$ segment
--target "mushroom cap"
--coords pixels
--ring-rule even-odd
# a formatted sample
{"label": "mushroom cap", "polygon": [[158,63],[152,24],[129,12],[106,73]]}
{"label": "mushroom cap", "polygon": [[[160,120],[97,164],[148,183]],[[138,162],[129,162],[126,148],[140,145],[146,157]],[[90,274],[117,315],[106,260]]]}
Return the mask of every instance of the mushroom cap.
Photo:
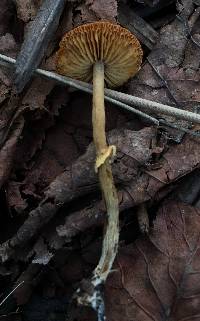
{"label": "mushroom cap", "polygon": [[58,72],[63,75],[87,82],[91,82],[93,75],[93,66],[95,62],[100,61],[104,62],[105,79],[106,83],[109,87],[116,87],[121,85],[137,73],[141,65],[143,53],[139,42],[133,34],[119,25],[110,22],[100,21],[79,26],[65,34],[60,43],[60,48],[57,53],[56,63]]}

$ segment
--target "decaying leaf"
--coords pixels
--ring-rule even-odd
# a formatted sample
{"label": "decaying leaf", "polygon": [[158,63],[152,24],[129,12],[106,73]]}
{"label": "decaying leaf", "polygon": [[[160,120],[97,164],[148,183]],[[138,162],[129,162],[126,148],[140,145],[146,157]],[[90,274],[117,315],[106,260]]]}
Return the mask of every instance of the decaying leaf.
{"label": "decaying leaf", "polygon": [[49,95],[54,86],[54,83],[50,81],[46,82],[42,79],[38,78],[32,82],[32,86],[30,88],[27,92],[22,101],[22,104],[31,110],[42,109],[40,110],[45,109],[45,102],[47,95]]}
{"label": "decaying leaf", "polygon": [[100,19],[112,21],[116,21],[117,13],[117,1],[115,0],[109,0],[105,2],[104,0],[86,0],[85,3],[80,4],[76,9],[79,13],[75,18],[75,23],[77,24],[95,21]]}
{"label": "decaying leaf", "polygon": [[[169,105],[174,105],[180,108],[192,111],[194,111],[198,103],[199,105],[199,96],[198,85],[200,77],[199,70],[199,54],[200,50],[197,45],[191,44],[191,40],[187,36],[187,29],[184,21],[188,22],[189,27],[191,31],[196,29],[199,30],[197,22],[200,12],[195,10],[194,9],[191,1],[182,7],[178,17],[169,24],[163,27],[160,31],[160,37],[156,45],[150,53],[141,70],[138,74],[129,84],[129,93],[144,98]],[[187,127],[188,126],[187,122],[178,121],[172,117],[164,116],[165,119],[173,123],[174,122],[183,127]],[[173,134],[173,131],[168,128],[168,130],[174,138],[180,141],[178,133]],[[196,38],[199,31],[196,31]],[[190,48],[189,54],[187,53]]]}
{"label": "decaying leaf", "polygon": [[109,321],[124,321],[133,320],[137,321],[164,320],[198,320],[200,313],[199,291],[200,284],[199,279],[200,257],[199,253],[200,239],[200,211],[190,206],[181,203],[165,202],[158,212],[153,228],[148,237],[144,237],[132,244],[121,249],[117,258],[114,268],[107,285],[106,294],[107,316]]}
{"label": "decaying leaf", "polygon": [[115,0],[107,0],[106,2],[103,0],[86,0],[86,5],[88,5],[90,10],[93,11],[98,18],[108,20],[115,20],[115,19],[117,16],[117,1]]}

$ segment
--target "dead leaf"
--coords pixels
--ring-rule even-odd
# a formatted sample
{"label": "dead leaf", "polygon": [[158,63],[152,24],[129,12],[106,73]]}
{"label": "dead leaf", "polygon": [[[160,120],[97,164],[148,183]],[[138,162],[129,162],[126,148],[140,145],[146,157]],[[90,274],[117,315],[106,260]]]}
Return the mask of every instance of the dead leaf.
{"label": "dead leaf", "polygon": [[199,167],[200,156],[200,152],[198,139],[189,139],[187,136],[182,143],[171,147],[163,156],[162,167],[151,171],[147,171],[148,174],[153,177],[157,180],[166,184],[170,182],[178,179],[184,175],[191,172],[196,168]]}
{"label": "dead leaf", "polygon": [[44,110],[46,109],[45,105],[45,101],[48,94],[49,95],[55,84],[53,81],[44,81],[44,80],[40,78],[37,78],[33,80],[30,88],[29,88],[22,101],[22,105],[26,107],[28,109],[33,110],[33,111],[37,109]]}
{"label": "dead leaf", "polygon": [[[183,14],[189,25],[191,32],[195,25],[199,16],[199,11],[193,10],[192,4],[188,5],[184,3],[184,7],[182,9],[182,13],[178,14],[180,19],[176,18],[169,24],[163,27],[160,31],[160,37],[156,45],[150,53],[139,73],[129,82],[129,92],[133,95],[154,101],[192,111],[195,111],[195,106],[200,102],[198,89],[200,76],[199,67],[199,57],[200,49],[194,45],[190,45],[190,50],[188,54],[188,46],[191,42],[188,38],[184,21],[180,20]],[[172,123],[174,122],[183,127],[188,127],[188,122],[178,121],[172,117],[164,116],[164,119]],[[167,130],[175,140],[180,141],[179,134],[167,127]],[[195,68],[191,71],[191,65]]]}
{"label": "dead leaf", "polygon": [[93,11],[98,18],[108,20],[115,21],[115,20],[117,16],[117,1],[115,0],[107,0],[106,2],[103,0],[86,0],[86,5],[88,5],[90,10]]}
{"label": "dead leaf", "polygon": [[[74,161],[85,151],[92,138],[91,117],[91,96],[80,94],[69,101],[69,94],[66,88],[64,91],[59,87],[53,89],[45,100],[45,94],[47,94],[43,88],[50,88],[40,85],[43,90],[34,100],[35,110],[31,98],[31,87],[27,98],[27,94],[23,100],[23,107],[27,101],[27,108],[33,108],[34,115],[39,117],[34,120],[32,114],[30,122],[29,120],[23,132],[23,136],[18,145],[13,172],[17,171],[21,173],[20,178],[20,190],[24,198],[24,194],[37,202],[40,200],[46,187]],[[107,111],[108,129],[118,126],[118,121],[120,126],[124,123],[125,117],[119,114],[117,110],[110,106]],[[43,106],[48,106],[49,115],[46,110],[41,111]],[[141,137],[140,143],[145,149],[143,138]],[[125,147],[126,135],[124,135],[124,152],[126,152]],[[37,95],[37,89],[34,90],[33,96]],[[139,152],[144,153],[142,147]],[[149,157],[147,152],[145,157]],[[39,81],[37,87],[41,83]],[[46,114],[46,117],[42,116]],[[60,114],[58,118],[56,116]],[[22,181],[22,175],[24,178]]]}
{"label": "dead leaf", "polygon": [[121,249],[106,288],[106,294],[107,316],[109,321],[126,321],[133,320],[137,321],[156,320],[198,320],[200,312],[199,291],[199,273],[200,261],[199,257],[200,235],[200,211],[190,206],[180,203],[166,202],[159,211],[152,230],[149,235],[138,240],[135,243]]}
{"label": "dead leaf", "polygon": [[101,19],[103,20],[116,21],[117,13],[117,1],[115,0],[110,0],[106,1],[102,0],[87,0],[82,4],[77,6],[76,10],[78,13],[75,17],[74,21],[76,25],[78,24],[95,21]]}

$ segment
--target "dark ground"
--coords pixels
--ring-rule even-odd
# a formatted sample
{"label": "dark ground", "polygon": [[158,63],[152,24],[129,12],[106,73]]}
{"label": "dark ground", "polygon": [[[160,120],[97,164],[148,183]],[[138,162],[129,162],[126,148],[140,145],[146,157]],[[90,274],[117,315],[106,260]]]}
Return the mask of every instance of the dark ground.
{"label": "dark ground", "polygon": [[[0,198],[1,202],[0,215],[0,303],[0,321],[53,321],[89,321],[96,320],[95,312],[88,308],[77,307],[72,298],[82,279],[89,277],[97,263],[101,252],[102,227],[105,217],[105,207],[101,199],[96,175],[93,168],[94,150],[92,143],[91,112],[91,95],[58,85],[53,81],[34,76],[18,96],[13,94],[13,71],[1,66],[0,73]],[[165,125],[156,127],[131,113],[106,103],[106,114],[108,142],[117,146],[117,155],[112,167],[120,201],[120,244],[119,253],[105,289],[106,314],[109,321],[184,320],[200,320],[199,278],[200,264],[199,256],[200,224],[200,177],[199,173],[200,155],[199,138]],[[192,111],[198,112],[200,104],[199,68],[200,58],[200,2],[189,0],[176,1],[154,0],[135,1],[125,0],[87,0],[83,1],[67,1],[55,32],[51,38],[40,67],[55,71],[54,57],[63,33],[82,23],[104,19],[118,22],[135,34],[141,42],[144,52],[143,65],[138,74],[119,90],[140,97]],[[42,2],[38,0],[0,0],[0,53],[14,58],[18,55],[24,38]],[[145,203],[150,219],[149,234],[143,235],[141,217],[138,224],[137,213]],[[162,116],[165,122],[191,130],[198,134],[199,126],[167,116]],[[4,298],[23,280],[22,285],[3,303]],[[153,117],[162,117],[154,112]]]}

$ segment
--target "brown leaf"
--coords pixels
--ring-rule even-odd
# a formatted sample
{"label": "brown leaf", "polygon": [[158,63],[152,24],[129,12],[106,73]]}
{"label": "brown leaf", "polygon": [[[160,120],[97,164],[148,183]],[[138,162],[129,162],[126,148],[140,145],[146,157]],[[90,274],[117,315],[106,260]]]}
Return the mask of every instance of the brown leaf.
{"label": "brown leaf", "polygon": [[79,5],[76,9],[79,13],[75,18],[75,24],[79,24],[89,22],[95,21],[99,19],[114,21],[116,21],[117,13],[117,1],[115,0],[110,0],[106,1],[102,0],[86,0],[84,4]]}
{"label": "brown leaf", "polygon": [[[184,175],[191,172],[196,168],[199,167],[200,155],[200,151],[199,146],[198,139],[189,139],[187,136],[182,143],[171,147],[163,156],[162,167],[155,170],[147,171],[148,174],[156,180],[165,184],[167,184],[178,179]],[[152,182],[152,187],[156,185],[156,184]],[[151,179],[149,183],[151,185]]]}
{"label": "brown leaf", "polygon": [[149,236],[136,241],[135,243],[121,249],[116,261],[113,274],[111,275],[107,285],[106,292],[107,318],[111,321],[129,321],[133,320],[137,321],[164,320],[198,320],[200,313],[200,301],[199,297],[200,285],[199,275],[200,261],[199,257],[200,235],[200,211],[190,206],[180,203],[165,203],[159,210],[154,226]]}
{"label": "brown leaf", "polygon": [[[13,174],[17,171],[23,175],[24,179],[20,178],[19,182],[10,180],[9,184],[14,185],[18,184],[20,187],[17,192],[20,199],[18,199],[19,202],[23,201],[24,195],[22,197],[21,193],[35,197],[38,202],[38,196],[42,191],[50,182],[53,179],[63,170],[68,161],[70,161],[74,156],[73,150],[70,157],[68,154],[69,149],[74,147],[72,137],[65,132],[65,124],[58,123],[56,127],[53,126],[55,122],[53,117],[58,115],[58,111],[64,103],[65,105],[68,99],[67,89],[63,95],[58,89],[52,96],[51,94],[47,100],[46,97],[52,89],[53,84],[42,82],[41,79],[36,79],[31,87],[28,91],[23,99],[21,108],[32,110],[31,116],[31,120],[28,120],[23,131],[22,139],[19,141],[15,158],[15,163],[13,169]],[[10,206],[16,208],[16,202],[13,203],[13,197],[12,193],[8,193],[8,197],[7,199]],[[23,210],[23,206],[17,209],[19,213]],[[75,155],[76,157],[76,145],[75,147]]]}
{"label": "brown leaf", "polygon": [[[160,32],[160,38],[156,45],[151,52],[137,76],[132,79],[129,84],[129,93],[147,99],[169,105],[175,105],[180,108],[192,111],[199,101],[199,92],[198,87],[200,76],[199,67],[199,60],[200,50],[195,44],[188,46],[188,42],[186,28],[184,22],[176,18],[169,24],[163,27]],[[187,18],[189,14],[191,15],[188,21],[191,31],[194,26],[199,16],[199,12],[193,11],[192,6],[188,7],[186,6],[187,15],[183,16]],[[179,123],[178,124],[183,127],[188,127],[188,122],[178,121],[172,117],[164,116],[167,121]],[[167,129],[174,138],[178,140],[178,132],[176,133],[167,127]]]}
{"label": "brown leaf", "polygon": [[[68,94],[67,90],[63,91],[62,88],[56,88],[52,92],[44,102],[44,96],[40,95],[33,101],[38,102],[38,107],[42,104],[47,105],[52,114],[57,116],[58,112],[60,113],[59,118],[54,119],[44,112],[47,117],[34,121],[30,121],[27,125],[23,133],[23,138],[18,145],[16,162],[14,171],[20,171],[26,179],[20,180],[21,190],[25,195],[30,195],[38,200],[43,194],[44,189],[68,166],[80,156],[86,149],[92,138],[91,117],[91,97],[80,94],[75,97],[68,102]],[[119,112],[116,109],[109,107],[107,115],[107,128],[109,129],[118,125],[120,119],[121,125],[125,121],[125,117],[119,116]],[[140,153],[145,153],[146,150],[144,144],[145,137],[141,137],[140,145],[144,147],[144,151],[140,148]],[[126,136],[123,143],[124,146],[124,153],[128,152],[125,147]],[[31,92],[30,94],[29,104],[32,104],[31,97]],[[143,157],[139,153],[137,157]],[[147,151],[145,158],[149,155]],[[61,109],[62,105],[65,107]],[[35,96],[37,91],[36,89]]]}
{"label": "brown leaf", "polygon": [[[32,101],[29,95],[29,91],[25,96],[21,105],[21,100],[20,96],[12,95],[9,100],[7,105],[3,106],[0,117],[1,117],[0,127],[1,131],[1,145],[5,144],[2,148],[0,152],[3,158],[5,153],[4,148],[8,154],[12,152],[12,157],[14,157],[14,152],[18,144],[17,143],[22,132],[23,127],[21,122],[19,126],[21,130],[16,135],[16,128],[15,121],[19,118],[24,120],[21,115],[25,109],[33,109],[34,111],[41,108],[44,114],[44,103],[47,95],[51,90],[53,85],[49,82],[45,88],[44,83],[39,86],[43,92],[41,92],[41,95],[37,95],[34,89],[37,91],[38,86],[32,88],[32,99],[36,98]],[[19,147],[18,152],[15,158],[15,169],[17,166],[17,158],[20,163],[22,168],[23,168],[25,161],[30,159],[41,145],[41,142],[44,138],[44,130],[50,126],[46,120],[45,126],[43,127],[32,136],[32,141],[29,140],[31,150],[25,151],[25,158],[23,154],[19,154]],[[8,174],[11,168],[11,164],[13,164],[13,159],[12,160],[10,154],[7,162],[3,161],[2,170],[1,176],[3,180],[3,182],[8,178]],[[15,192],[17,192],[18,201],[21,205],[19,206],[17,205],[19,211],[26,207],[24,202],[22,206],[23,201],[18,188]],[[11,206],[15,204],[13,204],[12,195],[8,192],[8,202]],[[13,147],[9,145],[9,149],[6,147],[9,142],[12,138],[12,143],[16,144]],[[11,131],[10,138],[6,141],[9,134]],[[36,85],[41,83],[36,80]],[[29,137],[26,137],[25,141],[28,140]],[[14,131],[14,137],[11,136]],[[30,155],[28,152],[30,151]]]}
{"label": "brown leaf", "polygon": [[35,110],[37,109],[44,110],[45,108],[45,104],[46,96],[49,95],[55,84],[51,81],[44,81],[44,79],[38,78],[37,78],[33,80],[33,81],[30,88],[29,88],[22,101],[22,105],[25,106],[31,110]]}
{"label": "brown leaf", "polygon": [[98,18],[107,20],[111,20],[115,21],[115,19],[117,16],[117,1],[115,0],[106,0],[108,1],[102,0],[86,0],[86,4],[89,5],[90,10],[92,10]]}

